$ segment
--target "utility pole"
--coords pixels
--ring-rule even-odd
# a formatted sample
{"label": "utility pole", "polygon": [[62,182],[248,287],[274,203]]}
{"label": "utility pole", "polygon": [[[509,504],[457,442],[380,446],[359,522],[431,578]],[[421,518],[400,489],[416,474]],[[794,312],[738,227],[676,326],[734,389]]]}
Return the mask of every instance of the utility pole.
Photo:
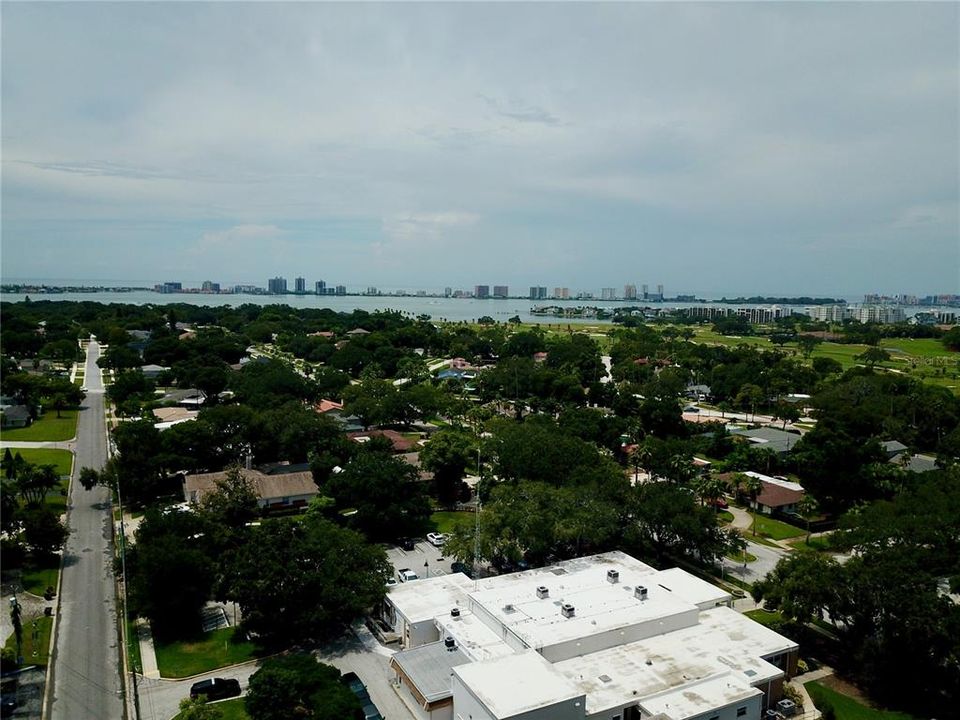
{"label": "utility pole", "polygon": [[[128,589],[125,559],[125,527],[123,515],[122,497],[120,491],[119,474],[116,474],[115,487],[118,507],[120,515],[120,540],[119,545],[120,549],[122,584],[122,614],[123,628],[122,637],[127,639],[128,629],[128,612],[127,601]],[[136,671],[136,667],[130,667],[132,681],[135,716],[137,720],[141,718]],[[127,647],[122,648],[124,662],[127,662]]]}

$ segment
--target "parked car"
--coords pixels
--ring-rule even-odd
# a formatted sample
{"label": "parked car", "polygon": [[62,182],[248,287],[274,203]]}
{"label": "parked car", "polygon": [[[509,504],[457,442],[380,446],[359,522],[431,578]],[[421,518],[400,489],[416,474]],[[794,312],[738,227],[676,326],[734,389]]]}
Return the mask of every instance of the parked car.
{"label": "parked car", "polygon": [[392,577],[388,578],[386,582],[386,586],[389,587],[394,586],[398,584],[396,578]]}
{"label": "parked car", "polygon": [[347,672],[342,675],[340,679],[360,701],[362,707],[364,720],[384,720],[378,709],[372,701],[366,687],[360,678],[353,672]]}
{"label": "parked car", "polygon": [[207,701],[218,700],[237,696],[241,694],[240,682],[234,678],[213,678],[196,682],[191,686],[190,693],[191,698],[203,697]]}
{"label": "parked car", "polygon": [[411,551],[415,549],[415,543],[414,539],[410,538],[406,538],[401,541],[401,546],[403,550],[407,551]]}
{"label": "parked car", "polygon": [[428,542],[436,547],[441,547],[445,542],[447,536],[442,533],[428,533],[426,537]]}
{"label": "parked car", "polygon": [[725,499],[721,498],[716,499],[711,502],[714,506],[720,509],[726,509],[729,507],[728,503]]}
{"label": "parked car", "polygon": [[406,582],[419,579],[419,576],[412,570],[408,568],[404,568],[397,571],[400,582]]}

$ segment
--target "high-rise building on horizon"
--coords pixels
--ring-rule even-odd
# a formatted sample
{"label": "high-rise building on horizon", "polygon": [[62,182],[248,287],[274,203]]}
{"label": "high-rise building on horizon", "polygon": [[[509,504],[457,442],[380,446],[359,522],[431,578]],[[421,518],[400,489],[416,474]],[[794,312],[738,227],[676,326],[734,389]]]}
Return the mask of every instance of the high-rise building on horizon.
{"label": "high-rise building on horizon", "polygon": [[295,277],[295,293],[300,294],[304,294],[306,291],[306,280],[302,277]]}
{"label": "high-rise building on horizon", "polygon": [[450,287],[445,287],[444,292],[444,297],[448,298],[452,296],[453,292],[452,288]]}
{"label": "high-rise building on horizon", "polygon": [[657,299],[661,301],[664,299],[664,287],[662,284],[658,284],[657,287]]}
{"label": "high-rise building on horizon", "polygon": [[493,298],[506,299],[509,295],[509,290],[508,286],[504,285],[495,285],[493,288]]}
{"label": "high-rise building on horizon", "polygon": [[268,280],[267,284],[268,292],[272,294],[286,294],[288,291],[286,277],[278,276]]}
{"label": "high-rise building on horizon", "polygon": [[474,297],[480,299],[484,299],[489,298],[490,294],[488,285],[476,285],[474,291]]}
{"label": "high-rise building on horizon", "polygon": [[342,285],[337,285],[335,289],[335,294],[341,296],[346,295],[347,293],[346,286]]}
{"label": "high-rise building on horizon", "polygon": [[219,293],[221,288],[220,289],[220,284],[209,280],[207,280],[202,282],[201,289],[202,292]]}
{"label": "high-rise building on horizon", "polygon": [[529,291],[529,300],[539,300],[546,299],[547,295],[547,288],[544,286],[530,286]]}
{"label": "high-rise building on horizon", "polygon": [[637,292],[636,285],[628,284],[624,286],[624,300],[637,300]]}
{"label": "high-rise building on horizon", "polygon": [[613,288],[601,288],[601,300],[615,300],[616,296],[615,289]]}
{"label": "high-rise building on horizon", "polygon": [[553,298],[556,299],[569,299],[570,295],[569,288],[565,287],[554,287]]}
{"label": "high-rise building on horizon", "polygon": [[642,284],[642,298],[643,300],[647,300],[649,298],[648,285],[646,284]]}
{"label": "high-rise building on horizon", "polygon": [[318,280],[315,284],[315,295],[323,295],[327,294],[327,289],[325,280]]}

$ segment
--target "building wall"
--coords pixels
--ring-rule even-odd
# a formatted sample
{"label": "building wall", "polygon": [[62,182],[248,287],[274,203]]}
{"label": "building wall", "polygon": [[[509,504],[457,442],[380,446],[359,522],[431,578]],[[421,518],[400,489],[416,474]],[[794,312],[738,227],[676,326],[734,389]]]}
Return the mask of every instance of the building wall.
{"label": "building wall", "polygon": [[[722,708],[711,710],[705,713],[687,718],[686,720],[712,720],[715,718],[718,720],[760,720],[764,709],[763,702],[763,696],[758,695],[743,701],[726,706]],[[745,710],[744,715],[737,715],[740,710]]]}
{"label": "building wall", "polygon": [[[472,692],[455,673],[452,678],[454,706],[453,720],[585,720],[585,696],[581,696],[575,699],[533,709],[526,712],[501,717],[493,714]],[[522,693],[522,681],[520,687]]]}

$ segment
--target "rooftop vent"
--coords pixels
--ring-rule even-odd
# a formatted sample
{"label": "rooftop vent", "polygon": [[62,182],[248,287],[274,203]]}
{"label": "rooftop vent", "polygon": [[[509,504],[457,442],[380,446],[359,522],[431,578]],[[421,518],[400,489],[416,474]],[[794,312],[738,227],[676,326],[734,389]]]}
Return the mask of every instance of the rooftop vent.
{"label": "rooftop vent", "polygon": [[455,639],[452,637],[446,637],[444,641],[445,646],[448,651],[451,651],[455,649],[456,645]]}
{"label": "rooftop vent", "polygon": [[606,572],[607,581],[611,583],[619,583],[619,571],[615,569],[611,569]]}
{"label": "rooftop vent", "polygon": [[646,587],[638,585],[635,589],[634,593],[636,598],[642,601],[648,600],[648,591]]}
{"label": "rooftop vent", "polygon": [[458,618],[460,615],[460,609],[455,607],[451,609],[450,613],[451,617]]}
{"label": "rooftop vent", "polygon": [[510,613],[514,611],[514,605],[510,603],[503,605],[503,611],[506,613]]}
{"label": "rooftop vent", "polygon": [[540,585],[536,588],[536,594],[539,599],[544,599],[549,597],[549,587]]}
{"label": "rooftop vent", "polygon": [[564,603],[561,607],[561,613],[564,617],[569,618],[574,617],[575,613],[575,608],[572,604],[568,603]]}

